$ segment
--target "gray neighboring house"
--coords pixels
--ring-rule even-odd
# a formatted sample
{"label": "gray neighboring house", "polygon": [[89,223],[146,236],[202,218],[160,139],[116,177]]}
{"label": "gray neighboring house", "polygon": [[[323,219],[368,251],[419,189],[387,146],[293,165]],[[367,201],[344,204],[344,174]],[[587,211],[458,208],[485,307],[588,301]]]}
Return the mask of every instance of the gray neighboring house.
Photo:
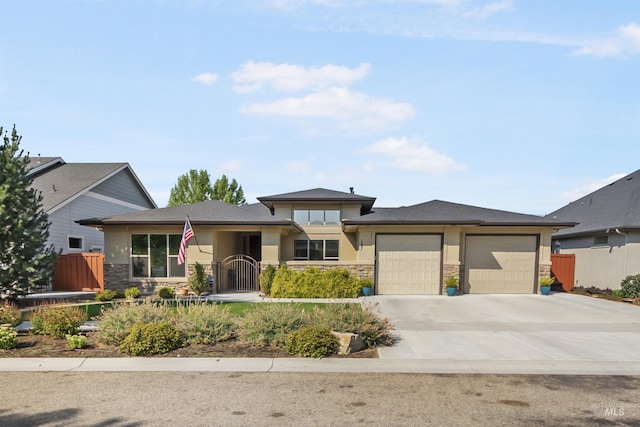
{"label": "gray neighboring house", "polygon": [[560,221],[576,221],[578,225],[570,229],[561,229],[553,234],[554,253],[575,254],[575,285],[588,287],[593,286],[600,288],[620,289],[620,281],[629,275],[640,274],[640,169],[549,214],[547,218]]}
{"label": "gray neighboring house", "polygon": [[[406,207],[374,208],[375,198],[346,192],[317,188],[309,190],[259,197],[258,205],[234,206],[218,201],[212,201],[107,217],[84,219],[79,223],[92,227],[99,227],[105,232],[105,286],[112,289],[136,286],[149,293],[163,286],[179,287],[185,284],[195,262],[202,263],[222,290],[256,290],[258,268],[236,268],[234,263],[249,258],[257,266],[286,264],[291,269],[299,270],[309,267],[324,269],[345,269],[362,278],[374,278],[376,294],[443,295],[445,279],[452,276],[460,279],[459,293],[538,293],[538,279],[550,274],[551,238],[553,231],[575,224],[542,217],[439,201],[433,201]],[[181,235],[187,214],[197,237],[189,241],[185,264],[177,265]]]}
{"label": "gray neighboring house", "polygon": [[108,216],[157,208],[155,203],[131,168],[128,163],[67,163],[60,157],[39,157],[30,157],[28,175],[33,179],[32,186],[42,194],[43,209],[47,214],[51,223],[49,230],[50,234],[48,242],[63,253],[104,252],[104,237],[102,231],[79,225],[76,221],[83,218],[101,216]]}

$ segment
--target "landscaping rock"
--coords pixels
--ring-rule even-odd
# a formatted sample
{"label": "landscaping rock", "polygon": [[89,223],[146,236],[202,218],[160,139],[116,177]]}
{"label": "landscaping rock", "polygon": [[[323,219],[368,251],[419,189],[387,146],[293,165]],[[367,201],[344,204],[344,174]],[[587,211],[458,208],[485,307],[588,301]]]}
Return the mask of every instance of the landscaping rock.
{"label": "landscaping rock", "polygon": [[350,354],[366,349],[367,347],[363,340],[359,335],[352,333],[343,333],[332,331],[331,333],[338,338],[339,344],[338,352],[336,352],[340,355],[346,355]]}

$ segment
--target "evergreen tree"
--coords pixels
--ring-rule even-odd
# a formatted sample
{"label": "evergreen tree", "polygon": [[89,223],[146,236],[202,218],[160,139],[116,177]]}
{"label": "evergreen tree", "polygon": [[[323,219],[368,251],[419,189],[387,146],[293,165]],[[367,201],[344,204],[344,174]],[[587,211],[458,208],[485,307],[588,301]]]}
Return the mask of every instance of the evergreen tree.
{"label": "evergreen tree", "polygon": [[213,189],[213,199],[221,200],[227,203],[237,205],[243,205],[247,203],[244,197],[244,193],[241,184],[240,186],[234,177],[230,183],[225,174],[215,182]]}
{"label": "evergreen tree", "polygon": [[32,179],[27,175],[29,159],[19,147],[21,140],[14,126],[11,137],[0,126],[0,135],[3,135],[3,142],[0,151],[0,299],[12,299],[40,289],[48,284],[54,272],[56,257],[53,245],[47,246],[50,225],[47,215],[42,209],[42,197],[35,189],[31,188]]}

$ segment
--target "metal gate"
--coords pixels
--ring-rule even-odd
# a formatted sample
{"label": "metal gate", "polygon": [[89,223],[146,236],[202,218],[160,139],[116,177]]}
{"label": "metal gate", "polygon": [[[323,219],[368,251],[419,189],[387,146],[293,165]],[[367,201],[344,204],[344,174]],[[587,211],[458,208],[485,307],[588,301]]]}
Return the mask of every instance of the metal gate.
{"label": "metal gate", "polygon": [[232,255],[223,260],[220,265],[219,288],[220,291],[250,292],[259,290],[259,263],[252,258],[246,255]]}

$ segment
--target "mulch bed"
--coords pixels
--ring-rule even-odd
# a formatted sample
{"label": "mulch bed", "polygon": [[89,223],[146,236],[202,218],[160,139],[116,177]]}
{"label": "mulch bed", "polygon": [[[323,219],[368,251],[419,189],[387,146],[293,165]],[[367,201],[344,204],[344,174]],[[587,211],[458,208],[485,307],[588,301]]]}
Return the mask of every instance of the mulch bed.
{"label": "mulch bed", "polygon": [[[85,358],[102,357],[115,358],[131,356],[120,353],[116,347],[102,344],[96,341],[94,333],[85,333],[87,337],[87,347],[83,349],[68,349],[67,339],[55,339],[47,336],[24,333],[18,336],[18,344],[16,348],[8,350],[0,350],[0,358],[39,357],[74,357]],[[174,350],[165,354],[150,357],[253,357],[274,358],[297,357],[289,354],[282,348],[268,347],[256,347],[242,343],[234,339],[210,345],[193,345]],[[367,349],[350,355],[331,355],[330,358],[378,358],[377,349]]]}

